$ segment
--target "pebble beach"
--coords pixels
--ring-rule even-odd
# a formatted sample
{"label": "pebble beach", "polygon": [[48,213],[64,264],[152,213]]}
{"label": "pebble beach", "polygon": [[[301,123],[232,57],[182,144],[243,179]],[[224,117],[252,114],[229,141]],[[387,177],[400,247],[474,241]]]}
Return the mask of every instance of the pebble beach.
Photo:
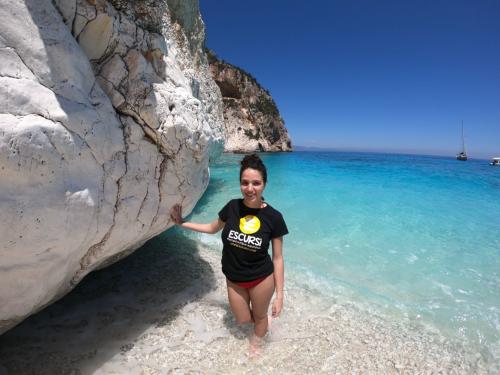
{"label": "pebble beach", "polygon": [[272,332],[266,337],[262,353],[256,358],[248,357],[248,340],[251,330],[249,326],[238,326],[230,313],[226,295],[225,279],[221,271],[219,254],[179,232],[174,230],[153,239],[129,257],[105,269],[92,273],[71,293],[0,337],[0,374],[11,374],[251,374],[357,373],[362,374],[492,374],[500,371],[497,364],[417,322],[403,321],[395,322],[325,296],[317,295],[287,280],[284,309],[280,317],[273,320]]}

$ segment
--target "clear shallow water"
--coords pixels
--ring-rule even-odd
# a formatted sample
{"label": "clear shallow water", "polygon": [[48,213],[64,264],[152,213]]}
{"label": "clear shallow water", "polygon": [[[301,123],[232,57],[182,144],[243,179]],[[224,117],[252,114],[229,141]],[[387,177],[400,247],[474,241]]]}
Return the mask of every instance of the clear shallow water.
{"label": "clear shallow water", "polygon": [[[286,276],[314,292],[402,319],[414,319],[438,329],[447,336],[462,339],[483,352],[489,352],[500,361],[500,169],[489,166],[486,161],[472,160],[464,162],[438,157],[376,154],[295,152],[288,154],[261,154],[269,170],[269,179],[264,196],[268,202],[284,214],[290,233],[285,239]],[[201,222],[213,220],[227,200],[240,196],[238,180],[238,165],[241,155],[225,155],[211,167],[211,182],[204,196],[191,215],[190,220]],[[194,234],[214,250],[220,252],[218,237]]]}

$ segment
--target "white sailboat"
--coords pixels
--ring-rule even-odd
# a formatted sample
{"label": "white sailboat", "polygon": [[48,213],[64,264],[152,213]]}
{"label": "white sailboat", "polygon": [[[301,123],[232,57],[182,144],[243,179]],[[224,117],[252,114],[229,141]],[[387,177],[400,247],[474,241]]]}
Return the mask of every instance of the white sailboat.
{"label": "white sailboat", "polygon": [[463,121],[462,122],[462,151],[458,154],[456,155],[456,159],[461,161],[465,161],[467,160],[467,156],[465,146],[464,134]]}

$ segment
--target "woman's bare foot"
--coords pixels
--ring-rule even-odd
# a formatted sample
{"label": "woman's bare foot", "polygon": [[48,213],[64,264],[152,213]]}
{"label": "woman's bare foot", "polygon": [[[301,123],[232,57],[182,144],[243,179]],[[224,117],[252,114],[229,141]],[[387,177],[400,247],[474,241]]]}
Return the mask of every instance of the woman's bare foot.
{"label": "woman's bare foot", "polygon": [[254,334],[253,334],[251,338],[250,337],[249,353],[249,357],[252,358],[256,358],[261,354],[262,350],[263,338],[259,337]]}

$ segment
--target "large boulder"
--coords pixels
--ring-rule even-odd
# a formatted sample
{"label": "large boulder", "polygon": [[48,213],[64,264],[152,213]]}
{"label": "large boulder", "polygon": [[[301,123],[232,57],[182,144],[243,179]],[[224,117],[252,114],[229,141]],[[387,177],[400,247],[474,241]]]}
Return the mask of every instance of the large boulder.
{"label": "large boulder", "polygon": [[12,327],[26,317],[68,292],[89,272],[117,261],[172,225],[167,211],[175,203],[181,203],[188,214],[206,188],[209,180],[208,160],[222,151],[223,118],[220,91],[211,78],[203,49],[204,27],[199,14],[197,1],[175,1],[87,0],[3,0],[0,10],[0,187],[0,333]]}

